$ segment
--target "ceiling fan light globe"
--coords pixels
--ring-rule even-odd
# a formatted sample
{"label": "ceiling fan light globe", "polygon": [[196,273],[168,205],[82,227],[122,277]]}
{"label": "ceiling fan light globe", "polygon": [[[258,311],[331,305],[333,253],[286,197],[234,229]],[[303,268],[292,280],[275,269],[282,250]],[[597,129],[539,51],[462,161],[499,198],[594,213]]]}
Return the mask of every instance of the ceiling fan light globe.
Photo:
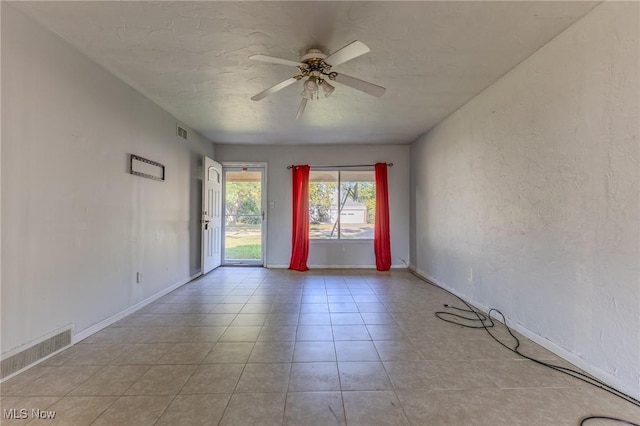
{"label": "ceiling fan light globe", "polygon": [[303,86],[305,90],[313,91],[317,91],[318,90],[318,86],[316,82],[314,77],[310,77],[309,79],[304,82]]}
{"label": "ceiling fan light globe", "polygon": [[325,80],[323,80],[320,82],[320,86],[323,90],[325,98],[326,97],[328,97],[334,92],[335,88],[335,87],[330,84]]}
{"label": "ceiling fan light globe", "polygon": [[314,97],[315,92],[313,90],[309,90],[305,88],[301,94],[302,97],[308,100],[312,100],[316,99]]}

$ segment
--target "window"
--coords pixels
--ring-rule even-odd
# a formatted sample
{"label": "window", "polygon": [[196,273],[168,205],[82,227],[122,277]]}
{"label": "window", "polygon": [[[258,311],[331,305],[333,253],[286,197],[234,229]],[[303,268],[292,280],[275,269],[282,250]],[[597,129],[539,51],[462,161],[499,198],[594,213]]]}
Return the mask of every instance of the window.
{"label": "window", "polygon": [[325,171],[311,170],[309,178],[309,205],[310,239],[373,239],[374,233],[375,201],[375,178],[373,170],[351,171],[343,171],[329,170]]}

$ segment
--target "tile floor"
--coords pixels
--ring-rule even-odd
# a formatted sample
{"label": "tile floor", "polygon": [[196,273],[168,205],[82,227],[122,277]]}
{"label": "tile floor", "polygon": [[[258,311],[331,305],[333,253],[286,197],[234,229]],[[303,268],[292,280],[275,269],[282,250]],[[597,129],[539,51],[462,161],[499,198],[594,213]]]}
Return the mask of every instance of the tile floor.
{"label": "tile floor", "polygon": [[[81,425],[373,425],[577,425],[585,415],[602,414],[640,422],[640,409],[574,379],[524,360],[499,346],[483,332],[445,323],[433,316],[443,303],[457,304],[452,296],[419,280],[406,271],[387,273],[357,270],[317,270],[304,273],[256,268],[221,268],[182,287],[54,357],[1,384],[1,409],[28,409],[29,420],[2,420],[3,425],[35,423]],[[538,358],[561,362],[556,356],[524,338],[523,351]],[[31,418],[33,408],[57,413],[53,421]]]}

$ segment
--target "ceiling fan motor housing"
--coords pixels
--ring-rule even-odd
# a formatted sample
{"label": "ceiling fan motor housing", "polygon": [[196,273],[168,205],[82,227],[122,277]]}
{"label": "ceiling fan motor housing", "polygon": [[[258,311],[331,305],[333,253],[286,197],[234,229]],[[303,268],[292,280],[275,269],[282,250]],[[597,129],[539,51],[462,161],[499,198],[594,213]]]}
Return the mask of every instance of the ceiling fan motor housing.
{"label": "ceiling fan motor housing", "polygon": [[328,56],[321,51],[317,49],[310,49],[307,53],[300,58],[300,62],[305,63],[310,60],[315,60],[319,59],[322,60],[324,59]]}
{"label": "ceiling fan motor housing", "polygon": [[335,72],[330,72],[332,66],[323,61],[328,56],[318,49],[310,49],[307,53],[300,58],[301,65],[298,67],[303,77],[315,77],[322,79],[323,77],[333,79],[335,78]]}

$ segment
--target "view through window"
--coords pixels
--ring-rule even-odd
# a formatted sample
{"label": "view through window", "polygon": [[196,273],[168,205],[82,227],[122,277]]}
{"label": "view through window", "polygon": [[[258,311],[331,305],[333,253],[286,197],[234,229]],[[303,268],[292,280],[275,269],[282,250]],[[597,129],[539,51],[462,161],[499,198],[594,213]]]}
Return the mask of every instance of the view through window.
{"label": "view through window", "polygon": [[373,239],[374,235],[375,200],[375,176],[373,170],[349,171],[326,170],[328,171],[312,170],[309,177],[309,201],[310,239]]}

